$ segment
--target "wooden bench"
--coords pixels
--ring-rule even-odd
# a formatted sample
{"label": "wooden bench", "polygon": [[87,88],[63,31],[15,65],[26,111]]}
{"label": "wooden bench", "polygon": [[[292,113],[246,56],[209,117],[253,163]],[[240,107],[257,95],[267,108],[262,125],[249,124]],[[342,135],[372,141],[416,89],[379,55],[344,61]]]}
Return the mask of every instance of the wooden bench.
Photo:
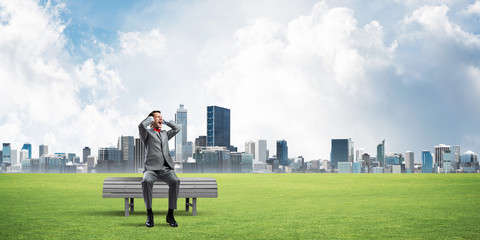
{"label": "wooden bench", "polygon": [[[143,198],[142,184],[141,186],[142,177],[107,177],[103,183],[103,198],[125,198],[125,216],[129,217],[129,207],[132,214],[134,211],[134,198]],[[197,205],[197,198],[218,198],[218,193],[217,184],[215,178],[179,178],[180,180],[179,198],[186,198],[186,211],[189,211],[189,207],[192,207],[192,215],[196,217]],[[153,188],[153,198],[168,198],[168,192],[169,188],[167,184],[161,181],[155,181]],[[194,203],[188,202],[191,197]]]}

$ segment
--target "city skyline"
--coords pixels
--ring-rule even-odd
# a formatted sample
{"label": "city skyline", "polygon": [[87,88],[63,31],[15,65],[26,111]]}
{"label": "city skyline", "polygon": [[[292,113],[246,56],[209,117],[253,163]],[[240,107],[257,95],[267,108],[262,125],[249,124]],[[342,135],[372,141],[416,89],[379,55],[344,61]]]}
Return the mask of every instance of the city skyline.
{"label": "city skyline", "polygon": [[[480,126],[473,120],[480,119],[480,110],[476,105],[480,100],[480,1],[387,1],[363,3],[351,1],[259,1],[255,3],[214,1],[140,1],[111,4],[95,1],[70,1],[47,2],[25,1],[0,1],[0,85],[4,90],[0,96],[0,142],[9,142],[18,150],[26,142],[51,146],[50,152],[79,152],[87,145],[95,152],[101,146],[115,146],[117,137],[122,135],[136,136],[138,123],[153,109],[161,110],[166,120],[174,120],[178,104],[184,104],[188,110],[188,140],[192,141],[200,135],[206,136],[206,106],[216,105],[231,109],[231,145],[241,148],[248,139],[267,139],[267,149],[274,152],[276,140],[288,140],[289,154],[307,159],[329,159],[331,139],[353,139],[356,146],[373,156],[380,141],[387,138],[385,152],[413,151],[416,155],[438,144],[460,145],[463,149],[480,150]],[[32,155],[38,155],[38,148],[32,147]]]}

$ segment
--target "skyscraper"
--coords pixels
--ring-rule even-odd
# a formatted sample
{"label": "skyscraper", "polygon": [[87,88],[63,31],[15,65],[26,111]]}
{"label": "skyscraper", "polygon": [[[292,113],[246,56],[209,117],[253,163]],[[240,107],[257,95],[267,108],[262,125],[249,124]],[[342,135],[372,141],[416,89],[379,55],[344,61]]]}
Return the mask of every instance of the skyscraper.
{"label": "skyscraper", "polygon": [[423,150],[425,151],[422,151],[422,173],[432,173],[433,167],[433,158],[431,152],[427,150]]}
{"label": "skyscraper", "polygon": [[27,150],[28,152],[28,157],[26,158],[32,158],[31,153],[32,155],[32,145],[29,143],[25,143],[22,148],[21,150]]}
{"label": "skyscraper", "polygon": [[[443,157],[445,152],[450,153],[451,151],[450,145],[440,144],[436,146],[435,147],[435,162],[434,160],[435,165],[439,168],[438,171],[439,173],[441,169],[443,172]],[[435,170],[437,170],[436,168]]]}
{"label": "skyscraper", "polygon": [[353,150],[353,141],[350,139],[332,139],[331,142],[331,154],[330,152],[331,168],[334,169],[338,169],[338,163],[341,162],[353,162],[354,155]]}
{"label": "skyscraper", "polygon": [[385,167],[385,140],[384,140],[378,144],[377,147],[377,157],[376,157],[378,162],[380,163],[380,167]]}
{"label": "skyscraper", "polygon": [[5,163],[11,163],[11,147],[10,143],[3,143],[2,158],[2,162]]}
{"label": "skyscraper", "polygon": [[140,138],[135,138],[135,148],[134,167],[135,171],[137,172],[141,171],[144,167],[145,155],[145,150],[143,142]]}
{"label": "skyscraper", "polygon": [[27,149],[22,149],[21,151],[20,149],[19,156],[19,163],[22,163],[23,160],[28,159],[29,159],[29,154]]}
{"label": "skyscraper", "polygon": [[86,147],[83,148],[82,155],[82,163],[86,164],[87,162],[88,156],[92,155],[91,154],[91,150],[90,148],[86,146]]}
{"label": "skyscraper", "polygon": [[39,158],[43,157],[48,155],[48,145],[42,145],[44,144],[40,145],[39,146]]}
{"label": "skyscraper", "polygon": [[410,151],[406,151],[405,156],[405,163],[406,173],[413,173],[414,171],[414,152]]}
{"label": "skyscraper", "polygon": [[216,106],[207,106],[207,146],[221,146],[231,148],[230,143],[230,109],[220,107]]}
{"label": "skyscraper", "polygon": [[257,162],[266,163],[267,157],[268,159],[266,145],[267,147],[267,141],[265,140],[258,140],[256,145],[255,152],[255,158]]}
{"label": "skyscraper", "polygon": [[175,136],[175,161],[178,162],[186,162],[188,158],[187,153],[186,155],[187,133],[187,109],[185,109],[183,104],[180,104],[179,109],[177,109],[177,111],[175,115],[175,121],[181,128],[181,132]]}
{"label": "skyscraper", "polygon": [[256,160],[255,153],[255,142],[251,140],[245,143],[245,153],[253,154],[252,155],[254,160],[255,158]]}
{"label": "skyscraper", "polygon": [[134,137],[132,136],[120,136],[118,140],[118,146],[117,146],[121,151],[121,159],[123,163],[124,168],[124,172],[133,172],[133,173],[137,172],[134,168],[134,156],[135,152],[134,145]]}
{"label": "skyscraper", "polygon": [[289,165],[287,141],[283,140],[277,140],[276,149],[276,154],[277,160],[278,160],[280,165],[287,166]]}

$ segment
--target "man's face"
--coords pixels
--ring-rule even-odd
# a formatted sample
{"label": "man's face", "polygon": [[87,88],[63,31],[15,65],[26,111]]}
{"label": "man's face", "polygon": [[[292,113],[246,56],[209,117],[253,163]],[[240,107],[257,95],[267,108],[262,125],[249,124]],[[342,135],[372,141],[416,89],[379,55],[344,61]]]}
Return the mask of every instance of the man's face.
{"label": "man's face", "polygon": [[154,120],[152,124],[153,127],[157,128],[161,128],[163,123],[163,119],[161,114],[156,112],[153,115]]}

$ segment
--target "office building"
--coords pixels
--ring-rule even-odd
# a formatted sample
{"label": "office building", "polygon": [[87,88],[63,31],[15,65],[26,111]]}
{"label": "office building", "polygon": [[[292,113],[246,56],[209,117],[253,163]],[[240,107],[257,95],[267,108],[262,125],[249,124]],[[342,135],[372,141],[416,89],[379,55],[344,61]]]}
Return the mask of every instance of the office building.
{"label": "office building", "polygon": [[353,154],[353,141],[350,139],[332,139],[331,142],[331,154],[330,152],[331,168],[333,169],[337,169],[338,167],[338,163],[341,162],[353,162],[354,155]]}
{"label": "office building", "polygon": [[134,167],[135,171],[140,173],[143,172],[145,159],[145,149],[143,141],[142,142],[140,138],[135,138],[135,146]]}
{"label": "office building", "polygon": [[32,158],[32,145],[29,143],[25,143],[21,149],[22,150],[27,150],[28,152],[28,156],[24,159],[28,158]]}
{"label": "office building", "polygon": [[368,153],[364,153],[362,156],[362,160],[365,165],[366,169],[367,169],[366,171],[367,173],[371,172],[371,159],[369,154]]}
{"label": "office building", "polygon": [[433,157],[430,151],[426,150],[422,151],[422,173],[432,173],[433,171]]}
{"label": "office building", "polygon": [[285,140],[277,140],[276,149],[276,157],[279,162],[280,165],[284,166],[288,166],[290,163],[290,162],[288,158],[288,150],[287,141]]}
{"label": "office building", "polygon": [[21,151],[20,149],[19,156],[19,163],[22,163],[23,160],[28,159],[29,159],[29,153],[27,149],[22,149]]}
{"label": "office building", "polygon": [[256,151],[255,146],[255,142],[252,140],[251,140],[245,143],[245,153],[248,153],[252,155],[254,160],[256,159],[255,153]]}
{"label": "office building", "polygon": [[355,161],[358,161],[362,160],[362,156],[363,156],[365,150],[362,148],[357,148],[355,151]]}
{"label": "office building", "polygon": [[123,172],[128,173],[135,173],[137,172],[134,167],[134,158],[135,152],[134,141],[134,137],[132,136],[122,136],[118,138],[117,148],[121,150],[122,156],[121,158],[124,168]]}
{"label": "office building", "polygon": [[215,146],[226,147],[231,151],[236,153],[237,149],[230,145],[230,109],[220,107],[216,106],[207,106],[207,146]]}
{"label": "office building", "polygon": [[85,163],[83,164],[87,163],[87,160],[88,156],[92,155],[91,154],[91,149],[88,147],[84,147],[82,151],[82,163]]}
{"label": "office building", "polygon": [[267,150],[267,141],[265,140],[258,140],[255,149],[255,158],[256,162],[262,163],[266,163],[267,157],[268,159]]}
{"label": "office building", "polygon": [[6,163],[10,164],[11,162],[11,144],[9,143],[3,143],[2,156],[2,162],[0,163]]}
{"label": "office building", "polygon": [[406,151],[405,156],[405,169],[406,173],[413,173],[414,171],[414,152],[410,151]]}
{"label": "office building", "polygon": [[11,165],[15,165],[18,164],[18,159],[17,150],[15,149],[11,149],[11,154],[10,158],[11,156],[10,162],[11,160]]}
{"label": "office building", "polygon": [[110,147],[106,148],[101,148],[98,150],[98,154],[96,172],[99,173],[123,173],[124,171],[124,167],[122,159],[122,152],[123,151],[118,148],[114,147]]}
{"label": "office building", "polygon": [[179,109],[177,109],[175,116],[175,122],[181,127],[181,131],[175,135],[175,162],[185,162],[188,160],[188,156],[192,154],[187,154],[186,144],[187,146],[187,109],[185,109],[183,104],[180,104]]}
{"label": "office building", "polygon": [[44,144],[40,145],[39,146],[39,158],[44,157],[48,155],[48,145],[42,145]]}
{"label": "office building", "polygon": [[352,163],[352,173],[362,173],[362,162],[360,162],[362,160]]}
{"label": "office building", "polygon": [[465,173],[473,173],[477,172],[479,168],[478,155],[470,150],[461,155],[461,157],[460,170]]}
{"label": "office building", "polygon": [[347,161],[348,162],[340,162],[336,163],[338,164],[338,173],[352,173],[352,163]]}
{"label": "office building", "polygon": [[446,152],[451,152],[451,147],[448,145],[442,144],[438,144],[440,145],[435,146],[435,156],[434,163],[438,168],[439,169],[434,169],[434,171],[439,172],[443,172],[443,154]]}
{"label": "office building", "polygon": [[378,144],[377,147],[377,154],[376,158],[379,163],[380,163],[380,167],[385,167],[385,140],[384,140]]}
{"label": "office building", "polygon": [[[455,165],[454,154],[454,152],[450,151],[445,151],[447,152],[443,152],[443,171],[444,173],[448,173],[453,172],[453,167]],[[451,165],[453,164],[453,166]]]}

